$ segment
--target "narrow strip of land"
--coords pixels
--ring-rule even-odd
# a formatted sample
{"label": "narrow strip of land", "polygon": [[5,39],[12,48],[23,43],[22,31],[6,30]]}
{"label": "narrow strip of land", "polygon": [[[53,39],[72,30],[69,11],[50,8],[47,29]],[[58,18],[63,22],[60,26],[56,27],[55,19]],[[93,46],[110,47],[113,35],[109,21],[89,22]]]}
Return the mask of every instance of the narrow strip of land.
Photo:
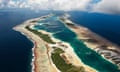
{"label": "narrow strip of land", "polygon": [[33,41],[34,45],[34,55],[33,68],[33,72],[61,72],[59,71],[64,72],[96,72],[96,70],[91,68],[91,67],[88,66],[83,63],[82,62],[76,55],[73,50],[69,44],[56,39],[49,34],[51,33],[45,33],[42,31],[34,30],[34,29],[30,27],[36,24],[35,23],[42,19],[46,18],[49,16],[33,19],[27,21],[22,24],[17,26],[14,28],[15,30],[20,32],[25,35],[30,39]]}
{"label": "narrow strip of land", "polygon": [[58,18],[70,29],[77,34],[78,39],[82,40],[83,41],[86,46],[87,44],[87,47],[93,49],[94,50],[101,55],[106,59],[113,63],[114,64],[116,64],[120,69],[120,47],[119,46],[115,44],[100,36],[92,32],[92,31],[85,27],[80,25],[78,25],[74,23],[65,17],[66,18],[63,17]]}

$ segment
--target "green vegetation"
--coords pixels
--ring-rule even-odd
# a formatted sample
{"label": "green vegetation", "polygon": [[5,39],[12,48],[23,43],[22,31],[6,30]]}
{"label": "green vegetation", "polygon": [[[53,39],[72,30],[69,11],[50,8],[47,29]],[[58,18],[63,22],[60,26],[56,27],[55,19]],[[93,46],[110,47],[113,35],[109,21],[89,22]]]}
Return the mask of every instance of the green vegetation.
{"label": "green vegetation", "polygon": [[30,31],[42,38],[44,41],[48,42],[49,43],[54,44],[56,43],[52,41],[50,37],[46,34],[44,34],[40,32],[36,31],[38,30],[34,30],[30,28],[28,27],[30,26],[26,26],[25,28]]}
{"label": "green vegetation", "polygon": [[56,47],[56,49],[54,51],[55,54],[60,54],[65,52],[61,49]]}
{"label": "green vegetation", "polygon": [[85,71],[84,67],[80,66],[81,67],[77,67],[71,64],[67,64],[64,60],[60,55],[61,53],[65,53],[64,52],[63,50],[59,48],[55,48],[54,50],[54,54],[53,52],[51,57],[54,63],[58,69],[62,72],[85,72]]}

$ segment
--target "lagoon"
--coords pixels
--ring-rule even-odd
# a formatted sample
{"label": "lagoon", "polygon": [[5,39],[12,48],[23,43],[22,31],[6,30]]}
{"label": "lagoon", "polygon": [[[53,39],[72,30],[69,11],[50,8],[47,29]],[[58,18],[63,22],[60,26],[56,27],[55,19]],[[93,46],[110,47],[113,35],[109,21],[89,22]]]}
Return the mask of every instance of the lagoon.
{"label": "lagoon", "polygon": [[[91,49],[86,46],[81,40],[77,39],[77,35],[72,31],[64,25],[65,24],[61,22],[57,17],[53,16],[54,17],[49,17],[49,20],[48,18],[42,21],[39,21],[39,23],[45,23],[42,25],[38,25],[34,27],[34,28],[38,30],[39,29],[45,30],[49,32],[52,32],[54,37],[70,44],[74,50],[74,51],[77,55],[82,61],[82,62],[91,67],[99,71],[100,72],[120,72],[120,70],[118,70],[118,67],[110,62],[106,60],[100,55]],[[55,27],[52,27],[57,25],[58,26],[57,30]],[[47,22],[47,26],[48,25],[51,27],[47,27],[46,24]],[[60,31],[56,33],[55,31]]]}

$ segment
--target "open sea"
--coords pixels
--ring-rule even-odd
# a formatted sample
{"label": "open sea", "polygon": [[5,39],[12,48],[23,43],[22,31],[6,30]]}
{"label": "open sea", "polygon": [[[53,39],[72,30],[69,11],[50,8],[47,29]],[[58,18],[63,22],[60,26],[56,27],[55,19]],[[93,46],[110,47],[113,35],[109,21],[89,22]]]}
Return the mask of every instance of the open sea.
{"label": "open sea", "polygon": [[[45,11],[35,12],[31,10],[21,9],[4,9],[0,10],[0,72],[31,72],[31,66],[32,52],[33,43],[28,39],[20,33],[13,30],[12,28],[17,25],[20,24],[26,20],[29,19],[33,18],[38,17],[49,14],[50,13],[49,11]],[[114,15],[113,15],[98,14],[94,13],[78,12],[74,11],[76,12],[69,12],[71,16],[71,20],[76,23],[79,24],[83,25],[89,28],[93,31],[100,35],[117,44],[120,45],[120,27],[120,16]],[[110,64],[111,65],[107,68],[113,69],[109,71],[103,71],[106,72],[120,72],[118,71],[117,71],[115,66]],[[80,43],[82,43],[76,40],[74,40],[70,42],[73,47],[77,47],[74,42]],[[97,53],[93,53],[93,56],[100,56],[95,54]],[[94,67],[94,64],[88,63],[90,65],[93,67]],[[95,66],[102,66],[102,64],[99,64]],[[101,68],[96,68],[99,69],[101,72],[102,68]],[[88,56],[91,57],[92,57],[92,55]],[[81,57],[84,55],[80,55]],[[98,59],[98,61],[100,60],[102,59]],[[58,14],[60,13],[58,12],[57,12]],[[66,32],[69,33],[69,32],[70,31]],[[73,36],[75,35],[73,34],[72,34]],[[67,40],[66,38],[65,41]],[[83,46],[85,47],[84,44]],[[85,60],[84,58],[83,60]],[[56,36],[57,38],[57,35]],[[77,50],[78,52],[78,49]],[[108,64],[109,66],[109,63]]]}

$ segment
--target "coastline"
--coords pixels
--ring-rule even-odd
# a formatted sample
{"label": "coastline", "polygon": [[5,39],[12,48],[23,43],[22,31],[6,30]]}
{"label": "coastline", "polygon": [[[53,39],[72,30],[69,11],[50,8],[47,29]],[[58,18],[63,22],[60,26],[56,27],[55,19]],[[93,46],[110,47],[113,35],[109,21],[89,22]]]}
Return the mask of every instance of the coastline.
{"label": "coastline", "polygon": [[[33,43],[32,52],[32,63],[31,61],[32,70],[31,68],[32,72],[35,72],[35,69],[36,67],[34,63],[35,59],[35,54],[36,56],[35,51],[35,46],[36,48],[35,43],[35,41],[33,39],[26,35],[22,32],[20,32],[21,34],[25,36]],[[16,30],[15,28],[14,30]],[[19,32],[19,31],[18,30],[18,32]]]}
{"label": "coastline", "polygon": [[31,61],[32,70],[31,68],[32,72],[35,72],[35,67],[36,67],[34,63],[35,59],[35,44],[34,40],[25,34],[25,33],[18,30],[16,30],[18,29],[14,27],[13,30],[14,30],[21,33],[21,34],[25,36],[33,43],[32,52],[32,63]]}
{"label": "coastline", "polygon": [[[38,68],[39,64],[36,64],[36,63],[38,59],[37,60],[37,55],[40,55],[38,54],[39,52],[38,53],[39,49],[38,51],[36,47],[37,47],[37,46],[35,38],[36,38],[40,39],[37,37],[34,38],[33,36],[35,36],[35,35],[25,29],[23,28],[27,25],[29,25],[29,22],[32,20],[39,20],[39,18],[35,18],[37,19],[31,19],[24,22],[22,23],[24,24],[21,24],[13,28],[14,30],[19,32],[24,35],[28,37],[27,38],[33,42],[34,46],[32,49],[33,54],[32,55],[33,57],[31,65],[32,63],[32,72],[40,72],[38,71],[42,72],[41,69],[42,68]],[[41,38],[40,41],[43,41]],[[55,72],[57,71],[53,71],[51,72]],[[45,56],[46,56],[47,59],[47,56],[43,54]],[[47,68],[50,69],[52,68]],[[48,72],[50,71],[45,71]],[[32,34],[32,36],[30,35]],[[36,53],[36,51],[37,51],[37,52]],[[47,65],[47,64],[46,63],[46,65]],[[43,67],[43,69],[44,69],[44,68]]]}
{"label": "coastline", "polygon": [[[87,28],[83,26],[79,25],[76,24],[71,21],[67,18],[65,17],[66,18],[61,18],[60,16],[59,20],[60,18],[60,21],[64,23],[67,28],[68,28],[75,33],[76,33],[77,37],[77,39],[83,40],[81,41],[89,48],[95,51],[100,54],[103,58],[112,63],[118,66],[119,70],[120,68],[120,63],[117,62],[115,62],[119,60],[120,61],[119,59],[120,51],[119,49],[120,47],[117,45],[102,37],[93,32]],[[116,58],[116,60],[113,59]],[[117,59],[118,57],[118,60]]]}
{"label": "coastline", "polygon": [[[28,36],[27,33],[23,32],[25,31],[20,31],[20,29],[16,27],[21,27],[22,28],[23,23],[25,26],[25,22],[27,24],[26,22],[29,20],[26,21],[21,24],[14,27],[13,26],[13,30],[14,30],[20,33],[25,36],[33,43],[32,52],[32,61],[31,59],[32,63],[31,61],[32,70],[31,68],[32,72],[35,72],[35,67],[36,67],[34,62],[35,60],[35,41],[30,37],[32,36]],[[33,20],[34,19],[30,19],[29,21]]]}
{"label": "coastline", "polygon": [[[33,34],[32,32],[30,32],[25,29],[25,26],[27,26],[27,25],[33,25],[28,22],[31,22],[31,21],[37,21],[41,19],[41,17],[40,18],[30,19],[30,20],[25,21],[23,24],[21,24],[13,28],[14,30],[21,32],[23,35],[27,36],[28,39],[30,39],[33,43],[34,44],[34,47],[32,48],[32,51],[33,51],[33,59],[32,59],[32,63],[31,64],[32,64],[32,72],[38,72],[40,70],[40,68],[38,68],[39,66],[37,65],[38,64],[37,59],[38,57],[37,57],[38,50],[37,50],[38,48],[37,48],[37,43],[36,40],[34,39],[34,37],[31,36],[31,33],[32,35],[38,38],[38,37]],[[75,61],[73,63],[76,65],[78,64],[78,65],[83,65],[86,68],[86,70],[88,70],[88,72],[96,72],[96,70],[91,68],[90,67],[82,63],[73,50],[70,45],[70,47],[69,44],[64,42],[65,44],[67,44],[67,46],[69,46],[69,49],[68,50],[71,51],[71,53],[73,54],[73,59],[75,59]],[[53,65],[52,65],[53,66],[53,71],[52,72],[59,72],[60,71],[55,68],[55,65],[52,63]],[[61,41],[54,38],[54,37],[51,36],[52,39],[53,39],[53,41]],[[41,38],[38,39],[41,40],[44,43],[44,41]],[[46,71],[46,72],[49,72],[49,71]],[[70,54],[70,52],[69,53]],[[50,68],[50,69],[52,69]],[[66,51],[67,52],[67,51]],[[48,56],[47,56],[48,57]],[[75,62],[75,63],[74,63]],[[36,63],[37,63],[37,64]],[[54,66],[53,65],[54,65]],[[41,71],[40,72],[41,72]]]}

